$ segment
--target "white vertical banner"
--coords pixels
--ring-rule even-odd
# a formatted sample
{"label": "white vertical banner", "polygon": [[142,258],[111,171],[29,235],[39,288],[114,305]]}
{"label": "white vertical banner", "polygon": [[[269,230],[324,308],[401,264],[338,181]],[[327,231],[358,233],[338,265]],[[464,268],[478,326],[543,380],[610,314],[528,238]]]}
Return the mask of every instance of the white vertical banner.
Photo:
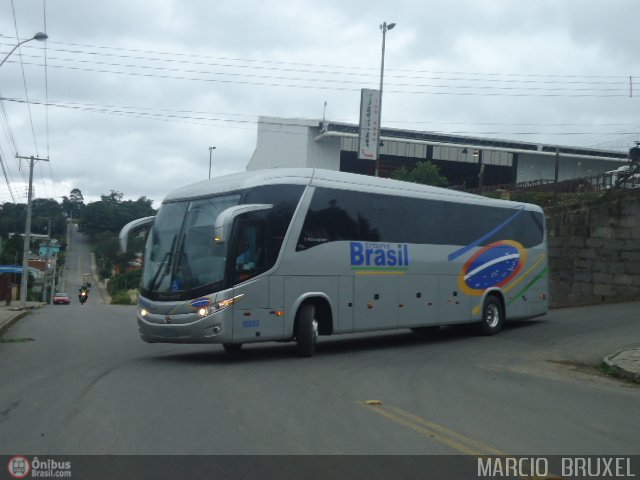
{"label": "white vertical banner", "polygon": [[378,146],[380,135],[379,116],[380,118],[380,94],[379,90],[367,89],[361,89],[361,99],[359,129],[360,129],[358,159],[377,160],[378,156]]}

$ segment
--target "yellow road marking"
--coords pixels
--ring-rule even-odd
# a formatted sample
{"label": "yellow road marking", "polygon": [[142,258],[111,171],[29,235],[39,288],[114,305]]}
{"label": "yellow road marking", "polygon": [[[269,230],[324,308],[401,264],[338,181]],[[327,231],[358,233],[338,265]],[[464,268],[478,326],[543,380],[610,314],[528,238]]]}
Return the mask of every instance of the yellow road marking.
{"label": "yellow road marking", "polygon": [[468,455],[476,456],[495,455],[507,455],[501,451],[481,443],[445,427],[429,421],[398,408],[381,405],[369,405],[365,403],[364,406],[373,412],[408,428]]}
{"label": "yellow road marking", "polygon": [[[446,427],[420,417],[396,407],[385,405],[381,400],[369,400],[365,402],[357,402],[362,406],[377,414],[394,422],[470,456],[481,457],[491,456],[510,457],[507,453],[497,449],[452,430]],[[551,473],[546,479],[561,479],[562,477]],[[531,476],[526,476],[527,480],[535,480],[539,477]]]}

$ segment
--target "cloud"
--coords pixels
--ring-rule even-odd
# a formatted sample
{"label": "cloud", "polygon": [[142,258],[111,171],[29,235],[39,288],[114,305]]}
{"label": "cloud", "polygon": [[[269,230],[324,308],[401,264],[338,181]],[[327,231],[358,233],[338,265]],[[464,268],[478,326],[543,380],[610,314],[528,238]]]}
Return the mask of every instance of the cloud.
{"label": "cloud", "polygon": [[[226,2],[159,0],[92,2],[60,0],[47,3],[47,82],[45,91],[43,44],[33,41],[21,48],[31,107],[31,121],[25,103],[3,101],[6,117],[0,116],[0,149],[20,200],[24,202],[24,171],[18,171],[7,119],[19,154],[36,154],[31,123],[41,156],[50,155],[51,163],[36,176],[37,192],[52,196],[68,195],[70,188],[80,188],[88,200],[116,190],[133,199],[146,195],[157,203],[172,189],[208,177],[209,146],[215,145],[213,175],[243,170],[255,147],[257,117],[261,115],[289,117],[321,118],[325,102],[328,119],[357,122],[360,88],[379,87],[382,20],[398,24],[386,37],[383,124],[400,128],[460,132],[529,141],[627,148],[639,132],[638,97],[628,98],[629,75],[638,76],[635,45],[640,6],[635,0],[607,2],[582,0],[521,2],[503,0],[421,1],[415,0],[355,2],[334,1],[245,1]],[[26,97],[17,52],[0,70],[1,96],[24,101]],[[21,39],[44,29],[42,2],[14,2]],[[0,4],[0,52],[7,52],[16,41],[11,4]],[[5,182],[1,182],[0,201],[9,197]]]}

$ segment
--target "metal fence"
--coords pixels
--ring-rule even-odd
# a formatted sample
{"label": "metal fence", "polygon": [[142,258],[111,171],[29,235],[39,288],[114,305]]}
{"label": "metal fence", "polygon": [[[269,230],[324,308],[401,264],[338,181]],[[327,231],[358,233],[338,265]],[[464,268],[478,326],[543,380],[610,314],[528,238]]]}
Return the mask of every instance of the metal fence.
{"label": "metal fence", "polygon": [[516,192],[526,191],[539,192],[574,193],[606,191],[617,189],[631,189],[640,188],[640,173],[623,176],[616,172],[610,172],[587,177],[580,177],[556,182],[553,180],[544,179],[515,183],[486,186],[467,190],[472,193],[478,193],[495,191]]}

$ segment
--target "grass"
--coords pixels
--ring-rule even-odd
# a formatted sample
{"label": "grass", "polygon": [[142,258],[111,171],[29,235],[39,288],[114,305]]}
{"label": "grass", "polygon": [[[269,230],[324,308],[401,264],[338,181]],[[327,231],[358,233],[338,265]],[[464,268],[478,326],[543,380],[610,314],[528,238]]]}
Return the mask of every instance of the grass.
{"label": "grass", "polygon": [[617,368],[609,366],[606,362],[602,361],[597,368],[600,373],[605,376],[609,378],[615,378],[624,382],[631,384],[638,385],[640,381],[627,375],[623,373]]}
{"label": "grass", "polygon": [[8,338],[0,337],[0,343],[23,343],[27,342],[34,341],[36,340],[32,338]]}

